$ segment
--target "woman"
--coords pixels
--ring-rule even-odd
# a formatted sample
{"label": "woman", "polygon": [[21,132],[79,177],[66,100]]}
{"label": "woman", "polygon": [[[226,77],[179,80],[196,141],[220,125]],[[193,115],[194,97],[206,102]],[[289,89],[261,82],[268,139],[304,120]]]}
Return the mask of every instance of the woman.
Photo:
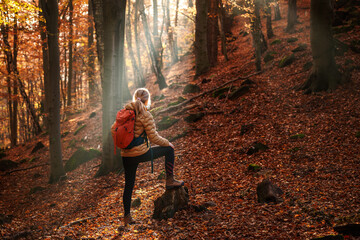
{"label": "woman", "polygon": [[[181,181],[175,180],[173,171],[174,167],[174,146],[169,141],[158,134],[153,117],[148,110],[151,104],[150,94],[148,90],[144,88],[138,88],[133,95],[133,101],[125,106],[125,109],[134,110],[136,115],[134,130],[135,137],[144,136],[144,142],[141,144],[128,149],[121,149],[121,155],[123,160],[123,164],[125,172],[125,187],[123,195],[124,215],[124,225],[135,223],[130,214],[131,198],[134,186],[137,168],[139,163],[149,161],[151,160],[151,154],[154,160],[165,155],[166,185],[166,189],[171,189],[183,186],[185,182]],[[149,139],[151,143],[159,145],[150,149]]]}

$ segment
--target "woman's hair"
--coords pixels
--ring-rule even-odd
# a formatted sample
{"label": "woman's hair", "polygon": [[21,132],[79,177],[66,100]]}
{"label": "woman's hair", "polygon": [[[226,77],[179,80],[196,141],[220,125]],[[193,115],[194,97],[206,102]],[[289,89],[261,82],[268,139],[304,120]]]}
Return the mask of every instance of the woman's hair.
{"label": "woman's hair", "polygon": [[[150,108],[151,102],[150,92],[145,88],[139,88],[134,92],[133,97],[133,101],[135,104],[136,115],[137,114],[144,114],[145,110],[146,112],[145,108]],[[143,105],[146,103],[147,100],[147,106]]]}

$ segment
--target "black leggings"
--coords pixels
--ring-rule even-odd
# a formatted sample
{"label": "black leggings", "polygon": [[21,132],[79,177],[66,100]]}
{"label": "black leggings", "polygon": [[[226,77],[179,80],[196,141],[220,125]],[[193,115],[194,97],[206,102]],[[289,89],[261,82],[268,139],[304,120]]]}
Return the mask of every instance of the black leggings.
{"label": "black leggings", "polygon": [[151,150],[153,154],[153,159],[156,159],[160,157],[165,156],[165,167],[167,176],[173,175],[174,161],[174,150],[171,146],[163,147],[158,146],[151,149],[142,155],[134,157],[123,157],[123,164],[125,172],[125,187],[123,195],[123,201],[125,216],[130,213],[131,200],[132,192],[134,187],[137,168],[139,163],[146,162],[151,160]]}

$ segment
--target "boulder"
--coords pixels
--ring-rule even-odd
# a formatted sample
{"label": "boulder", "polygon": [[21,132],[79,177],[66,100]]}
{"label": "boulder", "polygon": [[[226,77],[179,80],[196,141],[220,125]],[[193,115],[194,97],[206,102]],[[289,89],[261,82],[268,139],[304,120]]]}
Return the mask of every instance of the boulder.
{"label": "boulder", "polygon": [[281,40],[280,39],[276,39],[274,40],[269,44],[272,45],[276,45],[281,43]]}
{"label": "boulder", "polygon": [[136,198],[136,199],[132,201],[131,207],[136,208],[140,206],[141,204],[141,199],[140,198]]}
{"label": "boulder", "polygon": [[194,93],[200,92],[200,87],[194,84],[190,84],[186,85],[183,91],[183,94]]}
{"label": "boulder", "polygon": [[45,147],[43,143],[41,141],[39,142],[38,142],[32,150],[31,153],[32,154]]}
{"label": "boulder", "polygon": [[189,200],[188,189],[185,187],[181,187],[174,189],[170,190],[166,190],[165,193],[154,201],[154,212],[152,217],[159,220],[164,219],[172,218],[175,214],[179,210],[187,208],[189,205]]}
{"label": "boulder", "polygon": [[161,121],[157,124],[159,130],[162,131],[160,130],[165,130],[169,128],[173,125],[179,121],[179,119],[176,119],[168,116],[164,116],[166,117],[163,117]]}
{"label": "boulder", "polygon": [[261,166],[260,166],[256,164],[249,164],[248,169],[248,171],[257,172],[261,170]]}
{"label": "boulder", "polygon": [[4,171],[14,168],[18,166],[18,163],[15,162],[10,160],[0,160],[0,171]]}
{"label": "boulder", "polygon": [[244,95],[250,91],[250,87],[245,85],[246,86],[243,86],[237,89],[233,92],[230,94],[228,98],[231,100],[234,100]]}
{"label": "boulder", "polygon": [[95,158],[101,154],[100,151],[93,149],[86,150],[83,148],[79,148],[70,158],[66,163],[64,167],[65,171],[68,172],[75,170],[78,166]]}
{"label": "boulder", "polygon": [[272,51],[268,51],[265,55],[263,59],[265,63],[266,63],[273,60],[274,58],[274,54],[276,54],[276,52]]}
{"label": "boulder", "polygon": [[281,68],[285,67],[291,64],[295,61],[295,57],[294,54],[292,54],[287,56],[286,56],[281,59],[283,60],[280,60],[279,65],[280,69]]}
{"label": "boulder", "polygon": [[299,44],[298,47],[297,47],[291,51],[295,53],[296,52],[298,52],[305,51],[307,48],[307,44]]}
{"label": "boulder", "polygon": [[261,203],[269,203],[271,202],[278,203],[283,201],[280,196],[284,193],[283,192],[279,187],[272,183],[269,179],[266,179],[257,185],[257,192],[258,202]]}
{"label": "boulder", "polygon": [[191,123],[201,120],[205,115],[204,113],[193,113],[195,114],[190,114],[186,117],[184,119],[186,122]]}
{"label": "boulder", "polygon": [[92,112],[89,116],[89,120],[90,119],[96,116],[96,112]]}
{"label": "boulder", "polygon": [[254,142],[254,144],[250,147],[246,153],[247,155],[251,155],[260,151],[264,151],[268,149],[269,149],[269,147],[263,144],[258,142]]}
{"label": "boulder", "polygon": [[29,194],[33,194],[37,192],[39,192],[45,190],[45,188],[40,186],[36,186],[36,187],[31,188],[29,192]]}
{"label": "boulder", "polygon": [[293,38],[289,38],[288,37],[287,42],[290,43],[298,41],[298,38],[292,37]]}
{"label": "boulder", "polygon": [[356,237],[360,237],[360,224],[356,224],[352,223],[353,224],[348,224],[344,225],[336,226],[333,227],[336,232],[344,235],[348,235]]}

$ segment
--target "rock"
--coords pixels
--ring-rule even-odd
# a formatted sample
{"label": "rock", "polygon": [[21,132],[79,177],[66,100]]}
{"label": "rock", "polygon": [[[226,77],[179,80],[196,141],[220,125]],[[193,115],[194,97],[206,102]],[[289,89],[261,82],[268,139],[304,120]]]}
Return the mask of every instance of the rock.
{"label": "rock", "polygon": [[292,135],[291,134],[290,139],[301,139],[305,137],[305,134],[294,134],[296,135]]}
{"label": "rock", "polygon": [[86,124],[85,124],[81,126],[75,130],[74,135],[77,135],[82,129],[86,127]]}
{"label": "rock", "polygon": [[312,61],[310,61],[306,63],[303,65],[303,70],[306,71],[310,70],[311,69],[313,65]]}
{"label": "rock", "polygon": [[45,188],[40,186],[38,186],[31,188],[31,190],[29,192],[29,194],[33,194],[37,192],[39,192],[45,190]]}
{"label": "rock", "polygon": [[182,209],[188,208],[189,204],[189,200],[188,189],[185,187],[182,187],[170,190],[166,190],[165,193],[154,201],[154,212],[152,217],[159,220],[164,219],[172,218],[175,214],[178,211]]}
{"label": "rock", "polygon": [[228,98],[231,100],[234,100],[244,95],[250,91],[250,87],[245,85],[246,86],[243,86],[237,89],[233,92],[230,94]]}
{"label": "rock", "polygon": [[330,235],[326,236],[317,238],[313,238],[310,240],[344,240],[344,237],[341,235]]}
{"label": "rock", "polygon": [[96,116],[96,112],[92,112],[89,117],[89,119],[94,118]]}
{"label": "rock", "polygon": [[183,91],[183,94],[194,93],[200,92],[200,87],[194,84],[190,84],[186,85]]}
{"label": "rock", "polygon": [[166,117],[163,117],[161,121],[157,124],[159,130],[161,131],[169,128],[173,125],[179,121],[179,119],[176,119],[168,116],[164,116]]}
{"label": "rock", "polygon": [[75,170],[78,166],[95,158],[100,155],[100,151],[94,149],[86,150],[83,148],[79,148],[70,158],[66,163],[64,167],[65,171],[68,172]]}
{"label": "rock", "polygon": [[266,53],[263,59],[265,63],[266,63],[273,60],[274,58],[274,54],[276,54],[276,52],[270,51],[266,52]]}
{"label": "rock", "polygon": [[355,134],[356,138],[360,138],[360,132],[358,132]]}
{"label": "rock", "polygon": [[212,93],[212,96],[216,98],[217,97],[219,97],[224,94],[224,93],[229,91],[230,89],[230,87],[223,87],[225,88],[221,88],[216,90]]}
{"label": "rock", "polygon": [[191,123],[201,120],[205,115],[205,114],[201,112],[201,113],[190,114],[186,117],[184,119],[186,122]]}
{"label": "rock", "polygon": [[287,56],[286,56],[281,59],[283,60],[280,60],[279,65],[280,69],[281,68],[285,67],[291,64],[295,61],[295,57],[294,54],[292,54]]}
{"label": "rock", "polygon": [[61,138],[65,137],[71,132],[67,131],[61,134]]}
{"label": "rock", "polygon": [[12,215],[10,215],[0,214],[0,225],[2,225],[6,223],[10,224],[14,216]]}
{"label": "rock", "polygon": [[41,141],[39,142],[38,142],[32,150],[31,153],[32,154],[45,147]]}
{"label": "rock", "polygon": [[295,53],[296,52],[298,52],[305,51],[307,48],[307,44],[299,44],[297,48],[296,48],[291,51]]}
{"label": "rock", "polygon": [[140,198],[136,198],[136,199],[132,201],[131,207],[136,208],[140,206],[141,204],[141,199]]}
{"label": "rock", "polygon": [[270,44],[270,45],[274,45],[282,43],[281,42],[281,40],[280,39],[277,39],[273,40]]}
{"label": "rock", "polygon": [[288,37],[287,42],[290,43],[298,41],[298,38],[293,38],[295,37],[291,38],[289,38]]}
{"label": "rock", "polygon": [[158,96],[154,96],[153,99],[155,101],[159,101],[164,99],[166,97],[164,96],[166,95],[162,94]]}
{"label": "rock", "polygon": [[272,202],[277,203],[282,202],[282,200],[280,196],[284,193],[283,192],[279,187],[272,183],[269,179],[266,179],[257,185],[257,190],[258,202],[261,203],[268,203]]}
{"label": "rock", "polygon": [[202,82],[200,83],[205,84],[211,81],[211,79],[207,79],[206,78],[202,79]]}
{"label": "rock", "polygon": [[246,153],[247,155],[251,155],[260,151],[264,151],[268,149],[269,149],[269,147],[261,143],[257,142],[256,141],[253,145],[253,146],[250,147]]}
{"label": "rock", "polygon": [[246,133],[250,131],[254,128],[254,125],[252,124],[245,124],[247,125],[243,125],[241,126],[240,135],[244,135]]}
{"label": "rock", "polygon": [[260,171],[260,170],[262,167],[256,164],[249,164],[248,169],[248,171],[256,172]]}
{"label": "rock", "polygon": [[344,235],[348,235],[356,237],[360,237],[360,224],[345,224],[347,225],[334,226],[333,229],[337,232]]}
{"label": "rock", "polygon": [[14,168],[18,166],[18,163],[15,162],[10,160],[0,160],[0,171],[4,171]]}

